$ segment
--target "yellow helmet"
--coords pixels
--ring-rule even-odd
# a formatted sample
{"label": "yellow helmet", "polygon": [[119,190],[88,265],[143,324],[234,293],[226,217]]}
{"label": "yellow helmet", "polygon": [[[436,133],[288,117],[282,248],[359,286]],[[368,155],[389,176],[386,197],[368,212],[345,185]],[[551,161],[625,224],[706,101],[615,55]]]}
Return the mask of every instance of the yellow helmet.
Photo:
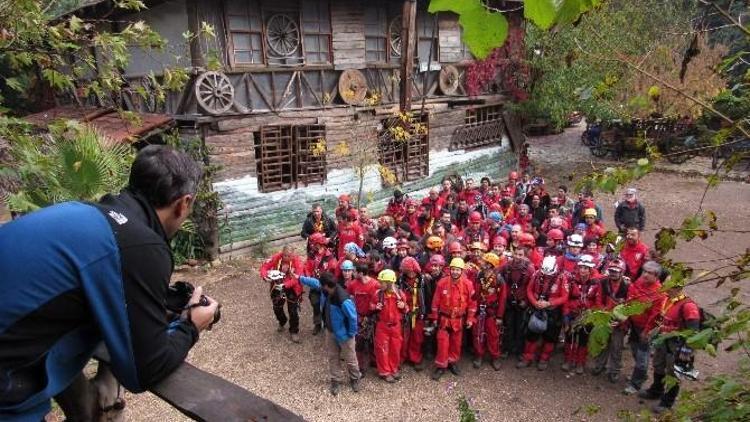
{"label": "yellow helmet", "polygon": [[490,264],[494,267],[496,268],[498,267],[500,263],[500,259],[495,253],[489,252],[490,253],[486,253],[482,256],[483,260]]}
{"label": "yellow helmet", "polygon": [[396,274],[393,270],[387,269],[381,271],[378,275],[378,280],[388,283],[395,283],[397,280]]}
{"label": "yellow helmet", "polygon": [[452,259],[448,267],[455,268],[465,269],[465,264],[463,259],[458,257]]}
{"label": "yellow helmet", "polygon": [[583,216],[585,217],[590,216],[597,217],[598,215],[597,210],[594,208],[588,208],[584,210]]}

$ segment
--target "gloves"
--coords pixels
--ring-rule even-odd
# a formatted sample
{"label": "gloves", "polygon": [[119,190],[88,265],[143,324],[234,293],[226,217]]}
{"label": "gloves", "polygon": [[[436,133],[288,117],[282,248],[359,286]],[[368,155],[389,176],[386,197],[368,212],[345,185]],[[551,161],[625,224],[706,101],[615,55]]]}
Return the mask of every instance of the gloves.
{"label": "gloves", "polygon": [[284,287],[285,286],[281,283],[273,285],[275,286],[272,288],[277,291],[283,291]]}

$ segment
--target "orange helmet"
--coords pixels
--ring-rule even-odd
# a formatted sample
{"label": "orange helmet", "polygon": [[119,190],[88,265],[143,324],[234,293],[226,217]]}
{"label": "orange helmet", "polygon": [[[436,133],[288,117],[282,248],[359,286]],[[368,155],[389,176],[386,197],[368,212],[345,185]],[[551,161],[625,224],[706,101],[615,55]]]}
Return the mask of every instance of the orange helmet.
{"label": "orange helmet", "polygon": [[431,236],[427,238],[426,245],[427,249],[434,250],[441,250],[444,246],[444,244],[443,239],[437,236]]}
{"label": "orange helmet", "polygon": [[400,265],[400,270],[402,273],[412,271],[416,273],[420,273],[421,269],[419,264],[415,258],[408,256],[410,257],[405,257],[402,261]]}

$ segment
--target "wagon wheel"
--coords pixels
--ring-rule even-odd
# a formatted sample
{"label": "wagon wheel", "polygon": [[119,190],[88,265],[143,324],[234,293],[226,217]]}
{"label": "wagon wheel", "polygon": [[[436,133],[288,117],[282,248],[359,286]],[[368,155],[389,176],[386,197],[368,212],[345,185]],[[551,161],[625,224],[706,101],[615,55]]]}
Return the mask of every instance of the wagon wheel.
{"label": "wagon wheel", "polygon": [[452,65],[446,65],[440,70],[439,77],[439,85],[441,92],[445,95],[451,95],[455,94],[459,86],[460,81],[460,77],[458,69]]}
{"label": "wagon wheel", "polygon": [[591,153],[596,157],[601,158],[607,156],[608,150],[604,145],[603,138],[599,137],[591,140],[590,149]]}
{"label": "wagon wheel", "polygon": [[391,20],[388,31],[390,44],[392,51],[393,56],[400,56],[402,47],[402,16],[400,15]]}
{"label": "wagon wheel", "polygon": [[195,83],[195,96],[200,107],[209,114],[216,115],[224,113],[232,107],[234,99],[234,88],[227,76],[220,72],[210,71],[202,74],[198,77]]}
{"label": "wagon wheel", "polygon": [[339,93],[344,102],[351,105],[360,105],[364,101],[368,88],[365,76],[359,70],[353,69],[349,69],[342,72],[339,79],[338,86]]}
{"label": "wagon wheel", "polygon": [[158,88],[155,83],[151,76],[145,76],[140,79],[140,85],[143,89],[145,94],[144,96],[137,94],[140,100],[144,112],[155,113],[156,111],[157,101],[156,97]]}
{"label": "wagon wheel", "polygon": [[695,138],[691,136],[683,139],[679,138],[671,138],[665,142],[666,157],[669,162],[675,164],[681,164],[694,157],[696,152],[690,150],[695,147],[695,141],[691,145],[690,140]]}
{"label": "wagon wheel", "polygon": [[283,14],[277,14],[270,17],[267,24],[267,42],[270,49],[279,56],[286,57],[291,55],[298,49],[300,42],[299,28],[296,22],[290,16]]}

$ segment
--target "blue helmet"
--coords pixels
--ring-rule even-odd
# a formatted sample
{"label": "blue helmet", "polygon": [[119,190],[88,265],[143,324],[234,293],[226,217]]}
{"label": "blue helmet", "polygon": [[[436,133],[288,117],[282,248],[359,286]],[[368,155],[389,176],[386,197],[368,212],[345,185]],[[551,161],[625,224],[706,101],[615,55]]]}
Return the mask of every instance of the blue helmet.
{"label": "blue helmet", "polygon": [[364,251],[355,243],[354,242],[350,242],[344,245],[344,252],[348,254],[352,254],[358,257],[364,257],[365,255]]}
{"label": "blue helmet", "polygon": [[345,260],[341,263],[340,268],[342,270],[352,270],[352,272],[355,268],[353,262],[349,260]]}
{"label": "blue helmet", "polygon": [[490,219],[497,223],[499,223],[503,221],[503,217],[500,212],[494,211],[492,212],[490,212],[488,216],[489,218]]}

